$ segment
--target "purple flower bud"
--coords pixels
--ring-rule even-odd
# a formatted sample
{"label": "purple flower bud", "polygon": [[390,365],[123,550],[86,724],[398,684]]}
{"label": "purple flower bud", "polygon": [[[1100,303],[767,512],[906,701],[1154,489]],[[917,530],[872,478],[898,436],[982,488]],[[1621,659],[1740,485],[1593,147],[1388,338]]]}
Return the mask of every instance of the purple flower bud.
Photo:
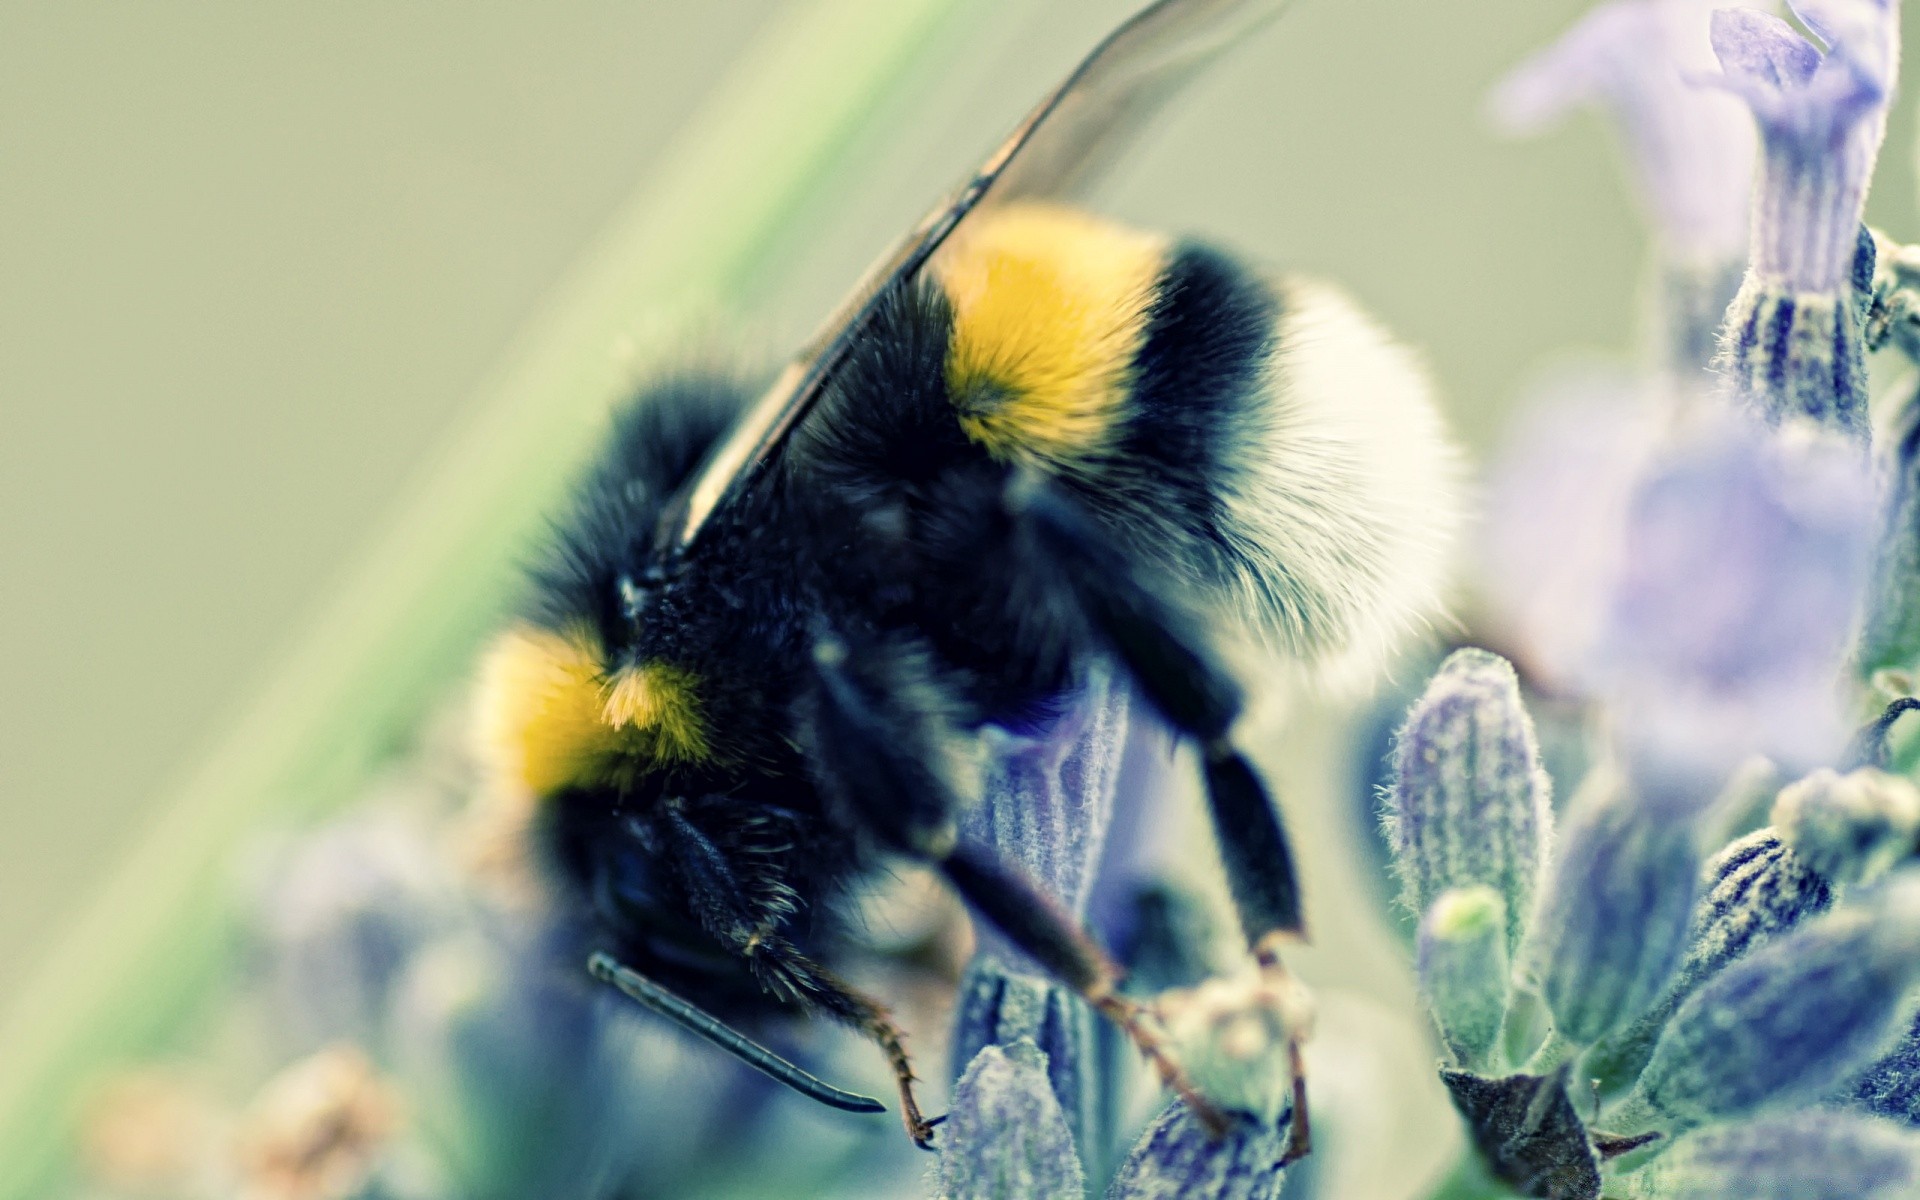
{"label": "purple flower bud", "polygon": [[974,1057],[956,1086],[949,1115],[939,1133],[938,1194],[942,1200],[1083,1200],[1086,1185],[1074,1140],[1051,1084],[1043,1053],[1029,1040],[1022,1039],[1005,1046],[987,1046]]}
{"label": "purple flower bud", "polygon": [[1831,907],[1833,894],[1827,882],[1784,846],[1774,830],[1762,829],[1727,846],[1709,862],[1704,873],[1703,892],[1693,916],[1685,956],[1663,998],[1629,1028],[1610,1038],[1582,1063],[1587,1074],[1599,1079],[1607,1092],[1628,1085],[1642,1069],[1668,1019],[1710,977],[1783,932]]}
{"label": "purple flower bud", "polygon": [[1405,904],[1414,913],[1425,913],[1447,889],[1482,884],[1495,889],[1505,905],[1507,946],[1517,946],[1551,835],[1550,785],[1540,765],[1533,725],[1522,703],[1513,669],[1502,659],[1481,649],[1455,651],[1443,664],[1409,714],[1396,749],[1393,781],[1384,817]]}
{"label": "purple flower bud", "polygon": [[[1115,788],[1127,745],[1130,691],[1104,672],[1096,672],[1082,696],[1041,729],[1016,732],[989,726],[984,735],[987,753],[981,801],[963,817],[962,836],[992,848],[1003,861],[1023,869],[1076,917],[1083,915],[1113,809]],[[1075,1136],[1090,1150],[1105,1139],[1100,1124],[1101,1065],[1091,1012],[988,922],[975,921],[979,947],[962,983],[953,1038],[952,1062],[970,1064],[987,1048],[1027,1039],[1034,1043]]]}
{"label": "purple flower bud", "polygon": [[1696,991],[1671,1018],[1627,1106],[1636,1116],[1682,1126],[1741,1117],[1767,1108],[1814,1100],[1885,1051],[1913,1016],[1913,987],[1920,982],[1920,875],[1894,878],[1867,903],[1830,913],[1799,927],[1725,968]]}
{"label": "purple flower bud", "polygon": [[1631,1196],[1662,1200],[1876,1200],[1911,1196],[1920,1182],[1920,1138],[1892,1123],[1852,1114],[1812,1111],[1702,1130],[1685,1136],[1649,1164],[1628,1177]]}
{"label": "purple flower bud", "polygon": [[1170,1103],[1147,1128],[1122,1165],[1108,1191],[1106,1200],[1184,1200],[1189,1197],[1207,1197],[1216,1200],[1272,1200],[1280,1194],[1285,1173],[1280,1165],[1286,1146],[1286,1131],[1291,1109],[1283,1110],[1275,1122],[1262,1121],[1244,1114],[1234,1114],[1234,1127],[1223,1137],[1214,1137],[1193,1118],[1183,1102]]}
{"label": "purple flower bud", "polygon": [[1883,874],[1913,853],[1920,834],[1920,791],[1909,780],[1867,767],[1842,776],[1824,767],[1780,792],[1771,817],[1782,839],[1807,866],[1835,884],[1847,885],[1868,881]]}
{"label": "purple flower bud", "polygon": [[996,958],[977,954],[961,981],[950,1058],[955,1063],[974,1063],[985,1051],[1023,1041],[1036,1047],[1041,1065],[1075,1138],[1090,1154],[1106,1139],[1100,1096],[1106,1073],[1098,1042],[1095,1015],[1069,991],[1045,976],[1011,971]]}
{"label": "purple flower bud", "polygon": [[1483,885],[1445,891],[1428,910],[1420,923],[1417,946],[1418,977],[1422,994],[1456,1065],[1476,1070],[1483,1068],[1499,1033],[1509,994],[1509,963],[1506,945],[1505,906],[1497,892]]}
{"label": "purple flower bud", "polygon": [[[1104,671],[1096,671],[1082,695],[1040,729],[1015,732],[990,725],[983,732],[987,760],[982,771],[982,799],[963,816],[962,836],[992,848],[1002,861],[1022,869],[1075,916],[1082,916],[1113,812],[1115,788],[1127,743],[1130,691]],[[996,958],[1012,969],[1040,975],[1041,969],[990,926],[977,922],[982,954]]]}
{"label": "purple flower bud", "polygon": [[1574,811],[1536,915],[1524,961],[1554,1019],[1556,1037],[1575,1045],[1587,1046],[1642,1014],[1660,996],[1682,955],[1697,883],[1698,857],[1690,824],[1634,803],[1609,773],[1597,777],[1574,803]]}
{"label": "purple flower bud", "polygon": [[1864,289],[1872,275],[1872,244],[1860,229],[1866,194],[1882,139],[1898,66],[1899,8],[1897,0],[1800,0],[1794,11],[1828,47],[1824,54],[1781,19],[1747,9],[1726,9],[1713,14],[1712,42],[1724,72],[1716,82],[1746,101],[1757,119],[1763,146],[1761,177],[1755,193],[1749,275],[1727,316],[1721,364],[1737,391],[1772,421],[1808,415],[1864,438],[1867,431],[1862,328]]}

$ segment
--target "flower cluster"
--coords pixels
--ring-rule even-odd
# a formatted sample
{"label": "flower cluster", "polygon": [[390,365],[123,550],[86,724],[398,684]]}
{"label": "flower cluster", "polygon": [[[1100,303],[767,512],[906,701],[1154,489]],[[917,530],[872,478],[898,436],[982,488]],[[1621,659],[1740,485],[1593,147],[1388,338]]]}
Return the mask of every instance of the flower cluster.
{"label": "flower cluster", "polygon": [[[1701,105],[1743,100],[1760,135],[1742,284],[1722,315],[1712,370],[1661,353],[1645,376],[1563,388],[1526,422],[1490,492],[1486,636],[1521,666],[1477,649],[1447,659],[1407,716],[1395,749],[1384,817],[1404,906],[1418,918],[1417,975],[1445,1060],[1441,1074],[1479,1154],[1459,1178],[1496,1196],[1909,1196],[1920,1188],[1920,865],[1920,803],[1895,721],[1911,704],[1919,530],[1912,516],[1913,398],[1896,393],[1870,408],[1865,353],[1908,341],[1911,254],[1860,225],[1897,70],[1898,5],[1869,0],[1794,0],[1799,28],[1770,13],[1670,0],[1607,3],[1496,93],[1496,111],[1523,129],[1575,98],[1598,96],[1620,117],[1655,213],[1667,313],[1680,310],[1674,270],[1704,243],[1675,236],[1674,196],[1745,199],[1751,137],[1707,124]],[[1528,694],[1553,696],[1552,721],[1576,712],[1588,750],[1562,766],[1556,813]]]}
{"label": "flower cluster", "polygon": [[[1905,1196],[1920,1180],[1920,1134],[1903,1127],[1920,1115],[1920,866],[1903,866],[1920,836],[1920,787],[1875,767],[1816,771],[1779,791],[1765,825],[1739,834],[1701,861],[1700,846],[1714,827],[1739,818],[1711,807],[1688,816],[1645,803],[1619,771],[1596,767],[1556,832],[1532,727],[1512,668],[1483,650],[1460,650],[1445,663],[1410,714],[1397,751],[1387,813],[1405,901],[1419,910],[1418,979],[1448,1061],[1442,1075],[1492,1175],[1525,1196],[1596,1196],[1609,1175],[1632,1196]],[[1839,1191],[1791,1191],[1821,1177]]]}

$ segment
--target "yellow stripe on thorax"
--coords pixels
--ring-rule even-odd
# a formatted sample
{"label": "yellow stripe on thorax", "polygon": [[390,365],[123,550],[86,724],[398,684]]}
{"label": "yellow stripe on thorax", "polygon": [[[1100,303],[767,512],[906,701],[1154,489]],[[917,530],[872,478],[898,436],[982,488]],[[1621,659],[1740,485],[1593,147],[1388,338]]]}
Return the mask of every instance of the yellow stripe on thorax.
{"label": "yellow stripe on thorax", "polygon": [[1131,370],[1166,256],[1165,240],[1105,222],[1078,210],[1022,203],[978,216],[939,254],[934,271],[953,308],[955,325],[946,365],[947,383],[965,433],[998,459],[1036,458],[1064,465],[1103,453],[1118,435],[1131,382]]}
{"label": "yellow stripe on thorax", "polygon": [[478,690],[476,718],[480,752],[498,779],[542,797],[572,786],[629,785],[648,771],[707,761],[712,754],[699,708],[696,677],[684,670],[653,661],[608,674],[599,640],[581,627],[561,632],[520,625],[501,634],[484,661]]}

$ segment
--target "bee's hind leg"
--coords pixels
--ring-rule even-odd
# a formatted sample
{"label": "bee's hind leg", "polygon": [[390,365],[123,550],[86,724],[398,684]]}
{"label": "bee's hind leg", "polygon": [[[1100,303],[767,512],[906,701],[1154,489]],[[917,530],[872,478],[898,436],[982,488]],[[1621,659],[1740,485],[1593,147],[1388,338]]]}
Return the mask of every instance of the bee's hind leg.
{"label": "bee's hind leg", "polygon": [[[1120,551],[1103,527],[1066,493],[1031,470],[1016,473],[1008,485],[1007,502],[1034,567],[1051,575],[1073,598],[1094,633],[1108,645],[1165,719],[1200,744],[1210,813],[1231,892],[1247,942],[1262,972],[1290,985],[1279,955],[1286,944],[1305,938],[1305,924],[1293,855],[1285,826],[1260,777],[1232,741],[1232,728],[1244,708],[1242,689],[1212,647],[1196,616],[1144,576],[1136,559]],[[1296,1030],[1288,1046],[1294,1093],[1287,1162],[1302,1156],[1310,1149],[1310,1129]]]}

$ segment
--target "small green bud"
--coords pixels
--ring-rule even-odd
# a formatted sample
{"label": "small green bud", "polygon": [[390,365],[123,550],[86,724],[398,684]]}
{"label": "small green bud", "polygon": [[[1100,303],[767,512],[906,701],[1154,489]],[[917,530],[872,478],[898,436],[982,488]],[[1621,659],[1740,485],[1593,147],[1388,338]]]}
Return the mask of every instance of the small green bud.
{"label": "small green bud", "polygon": [[1920,836],[1920,789],[1904,778],[1866,767],[1843,775],[1823,768],[1784,789],[1776,801],[1771,818],[1782,839],[1809,868],[1835,883],[1843,885],[1865,882],[1882,875],[1912,853]]}
{"label": "small green bud", "polygon": [[1499,1034],[1509,992],[1509,963],[1505,940],[1505,906],[1498,893],[1485,885],[1446,890],[1431,906],[1420,923],[1417,954],[1420,987],[1441,1034],[1456,1063],[1474,1070],[1483,1066]]}

